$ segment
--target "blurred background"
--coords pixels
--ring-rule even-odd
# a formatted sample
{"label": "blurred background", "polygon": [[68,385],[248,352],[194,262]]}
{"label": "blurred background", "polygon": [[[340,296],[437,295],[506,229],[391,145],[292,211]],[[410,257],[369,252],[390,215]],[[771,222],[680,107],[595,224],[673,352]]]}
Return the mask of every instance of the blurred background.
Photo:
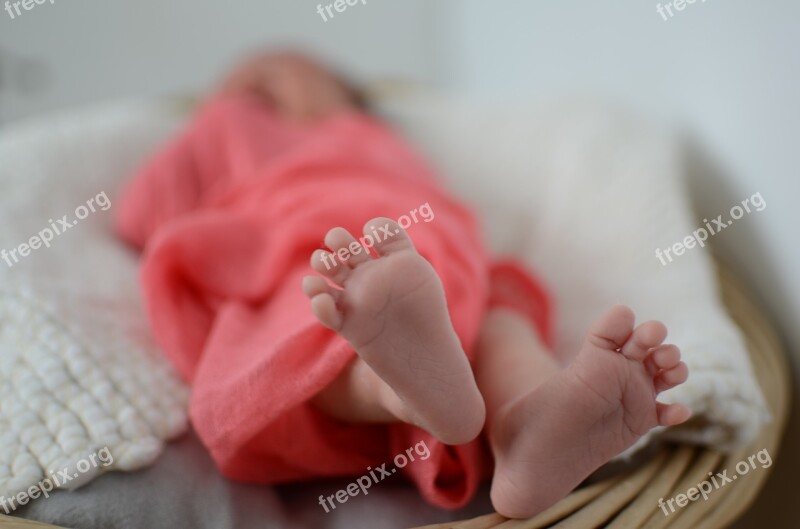
{"label": "blurred background", "polygon": [[[800,4],[790,1],[698,0],[665,20],[657,11],[657,2],[640,0],[588,1],[366,0],[323,22],[315,1],[239,0],[225,2],[205,0],[71,0],[40,4],[12,19],[7,10],[0,11],[0,128],[25,117],[102,100],[143,95],[203,93],[240,55],[265,44],[295,45],[324,57],[359,81],[442,91],[477,101],[543,102],[570,94],[598,96],[622,103],[628,109],[682,131],[702,161],[703,177],[691,181],[697,217],[713,217],[758,191],[768,204],[766,210],[715,237],[712,243],[754,289],[769,318],[777,324],[793,357],[795,375],[800,374],[800,246],[798,242],[800,182],[800,31]],[[736,527],[796,527],[792,503],[798,496],[800,430],[796,410],[770,483],[756,506]]]}

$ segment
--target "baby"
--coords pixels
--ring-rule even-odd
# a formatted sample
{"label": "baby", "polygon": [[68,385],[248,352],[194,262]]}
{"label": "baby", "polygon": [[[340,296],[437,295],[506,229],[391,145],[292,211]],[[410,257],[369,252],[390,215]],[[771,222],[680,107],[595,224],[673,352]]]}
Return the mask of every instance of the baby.
{"label": "baby", "polygon": [[[469,211],[438,185],[424,165],[392,133],[361,110],[361,98],[337,78],[305,57],[286,52],[257,56],[232,73],[192,126],[134,179],[121,204],[120,233],[144,253],[143,284],[156,338],[187,380],[194,384],[191,411],[194,427],[223,472],[232,478],[264,483],[356,474],[422,439],[430,446],[431,458],[402,469],[431,503],[452,508],[468,502],[482,478],[492,475],[491,500],[498,513],[511,518],[530,518],[565,496],[587,476],[657,425],[672,426],[686,421],[691,413],[683,405],[658,403],[657,394],[684,382],[689,374],[676,346],[663,343],[668,330],[658,321],[636,324],[633,312],[624,306],[613,306],[592,325],[581,348],[565,368],[548,348],[551,309],[542,286],[516,263],[495,261],[487,255]],[[427,222],[418,226],[390,219],[425,209]]]}

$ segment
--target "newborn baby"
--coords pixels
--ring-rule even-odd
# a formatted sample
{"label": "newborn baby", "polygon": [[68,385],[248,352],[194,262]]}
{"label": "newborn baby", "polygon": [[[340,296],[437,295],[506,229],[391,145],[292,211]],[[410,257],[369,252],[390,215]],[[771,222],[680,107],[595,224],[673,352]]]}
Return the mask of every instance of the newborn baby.
{"label": "newborn baby", "polygon": [[[385,127],[363,111],[360,97],[340,80],[305,57],[286,53],[259,55],[233,72],[187,130],[138,174],[121,200],[119,226],[122,237],[144,252],[142,280],[155,336],[193,389],[191,416],[195,428],[225,476],[250,482],[275,483],[327,476],[358,475],[423,440],[432,456],[401,469],[430,502],[445,507],[463,506],[474,494],[481,479],[492,476],[491,501],[498,512],[513,519],[533,516],[562,498],[590,474],[657,425],[672,426],[688,420],[689,409],[657,402],[657,394],[684,382],[689,374],[676,346],[663,343],[668,330],[658,321],[636,324],[633,312],[624,306],[613,306],[591,326],[581,349],[567,367],[562,367],[548,347],[551,310],[544,288],[516,262],[492,260],[484,248],[471,213],[439,185],[422,162]],[[424,209],[428,213],[423,224],[411,225],[411,217]]]}

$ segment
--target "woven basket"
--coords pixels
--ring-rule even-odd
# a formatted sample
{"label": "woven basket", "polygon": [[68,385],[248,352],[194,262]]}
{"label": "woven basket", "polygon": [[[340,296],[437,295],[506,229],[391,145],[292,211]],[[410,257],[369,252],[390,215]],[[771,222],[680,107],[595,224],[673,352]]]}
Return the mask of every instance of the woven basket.
{"label": "woven basket", "polygon": [[[728,525],[747,509],[762,487],[772,467],[755,470],[733,486],[726,486],[714,491],[707,501],[695,501],[666,517],[657,505],[659,498],[672,498],[707,478],[708,473],[734,468],[737,463],[765,447],[774,459],[778,454],[779,442],[787,420],[790,389],[789,371],[784,352],[774,331],[730,272],[722,268],[720,275],[723,298],[731,315],[745,335],[753,366],[774,419],[750,445],[732,454],[723,455],[710,449],[690,446],[673,446],[664,448],[638,469],[577,490],[545,512],[530,520],[508,520],[495,513],[470,520],[432,525],[417,529],[532,529],[548,528],[571,529],[594,529],[602,527],[614,529],[719,529]],[[19,529],[50,528],[54,526],[0,515],[0,528]]]}
{"label": "woven basket", "polygon": [[612,529],[719,529],[727,526],[742,514],[756,498],[772,468],[752,470],[741,480],[713,491],[705,502],[701,498],[667,516],[658,506],[658,500],[672,498],[708,478],[710,472],[717,473],[727,468],[731,476],[736,464],[763,449],[767,449],[773,460],[778,454],[779,444],[788,416],[790,385],[789,370],[785,354],[775,332],[746,294],[738,280],[726,268],[721,268],[719,274],[723,299],[732,317],[744,333],[755,372],[774,419],[751,444],[731,454],[722,454],[711,449],[686,445],[665,446],[637,469],[579,489],[543,513],[529,520],[508,520],[498,514],[491,514],[470,520],[425,526],[416,529],[538,529],[542,528],[583,529],[607,528]]}

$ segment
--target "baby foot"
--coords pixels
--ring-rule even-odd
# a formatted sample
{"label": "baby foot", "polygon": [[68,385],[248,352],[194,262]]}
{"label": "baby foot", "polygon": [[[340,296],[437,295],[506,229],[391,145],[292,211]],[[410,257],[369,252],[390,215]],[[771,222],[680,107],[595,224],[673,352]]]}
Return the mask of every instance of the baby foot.
{"label": "baby foot", "polygon": [[372,258],[346,229],[336,227],[326,235],[325,244],[331,251],[317,250],[312,257],[312,268],[341,288],[335,288],[318,276],[306,276],[303,287],[314,313],[322,324],[342,335],[371,369],[393,389],[402,405],[401,419],[419,426],[447,444],[462,444],[474,439],[484,427],[485,407],[469,363],[451,323],[441,282],[433,267],[416,251],[410,239],[398,224],[384,217],[367,222],[363,233],[388,233],[372,247],[378,258]]}
{"label": "baby foot", "polygon": [[572,364],[552,379],[502,410],[491,426],[490,439],[497,460],[491,492],[492,503],[499,513],[512,518],[530,518],[565,496],[592,472],[631,445],[653,427],[678,425],[688,419],[690,412],[684,405],[657,403],[656,395],[687,380],[688,368],[680,360],[680,352],[675,345],[662,345],[667,332],[663,324],[653,321],[642,324],[634,330],[634,314],[626,307],[617,305],[593,325],[581,350]]}

